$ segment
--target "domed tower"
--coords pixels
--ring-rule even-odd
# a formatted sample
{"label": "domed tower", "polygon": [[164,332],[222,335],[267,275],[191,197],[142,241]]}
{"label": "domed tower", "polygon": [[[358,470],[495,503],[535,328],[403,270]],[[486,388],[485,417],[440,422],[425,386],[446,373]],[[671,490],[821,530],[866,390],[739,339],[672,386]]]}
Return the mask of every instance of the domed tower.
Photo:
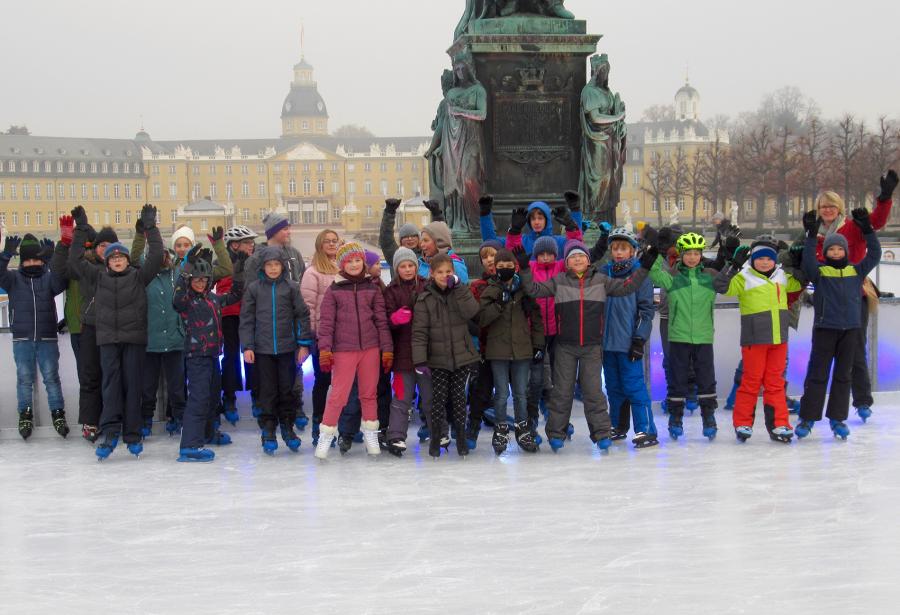
{"label": "domed tower", "polygon": [[283,103],[281,116],[282,124],[282,136],[328,135],[328,115],[326,106],[317,89],[317,85],[313,78],[314,69],[302,56],[300,62],[294,66],[294,78],[288,94]]}
{"label": "domed tower", "polygon": [[685,84],[678,90],[675,96],[675,109],[676,119],[682,121],[691,120],[698,121],[700,113],[700,97],[698,91],[690,85],[687,78]]}

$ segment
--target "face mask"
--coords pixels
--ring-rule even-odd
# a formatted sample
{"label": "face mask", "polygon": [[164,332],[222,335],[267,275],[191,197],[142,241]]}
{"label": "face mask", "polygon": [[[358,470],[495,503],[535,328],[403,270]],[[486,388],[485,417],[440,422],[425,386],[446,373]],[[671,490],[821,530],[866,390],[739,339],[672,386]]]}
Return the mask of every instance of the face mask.
{"label": "face mask", "polygon": [[497,269],[497,276],[499,280],[505,282],[509,282],[514,277],[515,273],[514,269],[507,268]]}
{"label": "face mask", "polygon": [[24,266],[21,268],[24,275],[31,277],[35,277],[39,276],[43,273],[44,269],[43,265],[31,265],[27,266]]}
{"label": "face mask", "polygon": [[830,266],[838,269],[842,269],[848,265],[848,259],[846,256],[840,259],[835,259],[826,257],[826,263]]}

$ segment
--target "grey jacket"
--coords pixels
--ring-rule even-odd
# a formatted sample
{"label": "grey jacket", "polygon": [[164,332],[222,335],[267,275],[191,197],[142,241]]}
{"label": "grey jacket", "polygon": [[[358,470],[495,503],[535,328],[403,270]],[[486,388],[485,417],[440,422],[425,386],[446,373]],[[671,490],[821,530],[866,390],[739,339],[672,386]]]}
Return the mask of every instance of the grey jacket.
{"label": "grey jacket", "polygon": [[281,254],[281,259],[285,268],[285,275],[286,279],[296,284],[299,292],[299,285],[306,268],[303,258],[299,251],[292,246],[280,247],[282,246],[270,246],[265,245],[258,246],[254,254],[249,257],[245,263],[244,278],[247,282],[257,280],[262,272],[263,261],[261,255],[267,249],[279,250]]}

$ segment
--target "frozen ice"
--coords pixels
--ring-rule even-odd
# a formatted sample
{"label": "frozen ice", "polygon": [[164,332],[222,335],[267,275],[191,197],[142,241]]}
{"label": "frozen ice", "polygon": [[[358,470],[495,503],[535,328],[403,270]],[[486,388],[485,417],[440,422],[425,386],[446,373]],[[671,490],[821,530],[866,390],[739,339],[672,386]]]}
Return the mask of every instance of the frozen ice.
{"label": "frozen ice", "polygon": [[[403,458],[367,458],[361,444],[344,457],[334,448],[327,463],[314,460],[308,429],[299,454],[292,454],[280,443],[275,457],[263,456],[247,399],[240,398],[241,422],[230,430],[236,443],[218,449],[213,464],[176,464],[178,443],[158,425],[138,460],[120,446],[106,462],[97,462],[91,447],[74,433],[65,441],[44,426],[26,443],[6,428],[0,441],[0,610],[4,613],[480,613],[892,613],[899,597],[900,394],[880,394],[868,425],[851,416],[849,441],[836,441],[823,421],[806,440],[786,445],[769,441],[758,416],[756,435],[744,445],[734,440],[729,413],[719,410],[720,435],[712,443],[702,437],[699,412],[685,417],[686,437],[676,442],[661,434],[661,446],[637,451],[621,441],[603,455],[588,441],[580,403],[572,416],[577,433],[560,453],[524,454],[514,445],[499,459],[490,448],[490,431],[483,430],[476,450],[465,461],[452,454],[432,462],[410,428],[411,451]],[[665,435],[665,419],[656,412],[656,424]]]}

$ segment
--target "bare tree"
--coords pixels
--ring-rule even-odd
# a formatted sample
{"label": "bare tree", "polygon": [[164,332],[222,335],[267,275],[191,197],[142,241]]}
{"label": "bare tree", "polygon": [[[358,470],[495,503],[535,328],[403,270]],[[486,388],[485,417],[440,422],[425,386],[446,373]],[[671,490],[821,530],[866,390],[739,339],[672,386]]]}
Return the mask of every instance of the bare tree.
{"label": "bare tree", "polygon": [[722,142],[720,134],[717,130],[715,137],[703,152],[704,161],[701,167],[701,177],[704,195],[712,204],[715,210],[719,210],[721,201],[725,199],[725,175],[727,171],[729,157],[727,148]]}
{"label": "bare tree", "polygon": [[805,125],[803,134],[800,136],[798,144],[799,155],[798,172],[801,178],[800,193],[804,211],[811,207],[817,195],[826,182],[830,163],[833,156],[831,137],[827,129],[817,116],[811,116]]}
{"label": "bare tree", "polygon": [[775,168],[775,158],[773,154],[773,140],[772,131],[766,123],[752,128],[746,134],[746,146],[744,162],[750,174],[750,187],[756,194],[756,227],[762,229],[765,221],[766,205],[768,199],[771,176]]}
{"label": "bare tree", "polygon": [[774,179],[777,198],[778,218],[780,226],[787,227],[791,198],[794,193],[793,186],[795,179],[795,171],[799,165],[799,159],[795,137],[790,127],[786,123],[776,129],[772,152],[774,159]]}
{"label": "bare tree", "polygon": [[656,122],[671,121],[675,120],[675,110],[674,105],[652,105],[644,110],[641,117],[641,121],[650,122]]}
{"label": "bare tree", "polygon": [[683,204],[685,196],[688,194],[690,183],[690,165],[688,157],[684,149],[680,146],[675,149],[674,156],[670,160],[670,173],[669,190],[667,196],[671,196],[674,201],[675,207],[681,210],[680,205]]}
{"label": "bare tree", "polygon": [[31,134],[28,128],[24,125],[10,125],[9,129],[3,134],[10,135],[16,135],[27,136]]}
{"label": "bare tree", "polygon": [[698,201],[706,196],[705,183],[706,172],[704,168],[707,162],[706,151],[697,147],[690,158],[688,166],[688,188],[692,203],[692,224],[695,228],[697,224],[697,213]]}
{"label": "bare tree", "polygon": [[333,137],[344,138],[372,138],[375,136],[369,129],[364,126],[353,124],[347,124],[349,125],[344,125],[336,129],[333,133]]}
{"label": "bare tree", "polygon": [[861,129],[865,130],[862,123],[857,124],[853,115],[847,114],[837,123],[836,135],[834,140],[837,166],[836,170],[842,182],[844,198],[850,203],[853,194],[855,165],[862,149],[863,143]]}
{"label": "bare tree", "polygon": [[652,198],[658,215],[658,223],[661,228],[663,225],[663,220],[661,202],[667,192],[670,179],[670,165],[663,158],[658,151],[653,151],[650,156],[650,163],[646,173],[646,177],[647,181],[642,184],[642,190]]}

